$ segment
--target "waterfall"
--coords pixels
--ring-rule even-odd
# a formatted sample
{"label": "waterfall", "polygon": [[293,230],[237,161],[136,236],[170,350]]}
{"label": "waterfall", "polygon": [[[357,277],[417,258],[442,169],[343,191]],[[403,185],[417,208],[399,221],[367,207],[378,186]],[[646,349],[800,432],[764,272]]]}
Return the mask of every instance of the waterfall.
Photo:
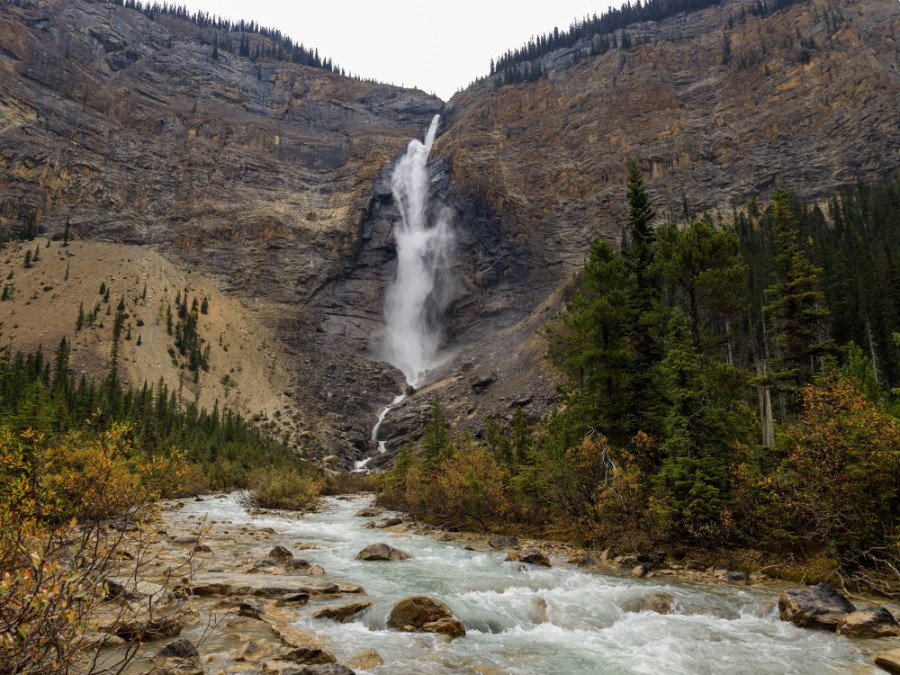
{"label": "waterfall", "polygon": [[[452,261],[454,239],[450,225],[451,211],[436,203],[429,210],[429,181],[427,163],[429,153],[437,132],[441,116],[435,115],[423,142],[411,139],[404,155],[397,164],[392,177],[392,192],[401,216],[394,228],[397,252],[396,278],[386,293],[384,311],[386,326],[384,358],[403,372],[409,385],[416,387],[422,384],[427,372],[439,363],[438,352],[443,334],[443,318],[453,294]],[[429,223],[429,213],[433,214]]]}

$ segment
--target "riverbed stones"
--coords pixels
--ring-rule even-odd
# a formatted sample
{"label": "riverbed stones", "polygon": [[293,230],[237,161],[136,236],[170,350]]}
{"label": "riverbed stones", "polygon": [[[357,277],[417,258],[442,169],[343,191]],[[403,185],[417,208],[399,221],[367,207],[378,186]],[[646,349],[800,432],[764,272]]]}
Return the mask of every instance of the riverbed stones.
{"label": "riverbed stones", "polygon": [[886,650],[878,653],[875,657],[875,664],[892,674],[896,675],[900,675],[900,648],[896,648],[894,649]]}
{"label": "riverbed stones", "polygon": [[644,562],[640,563],[633,568],[631,572],[631,576],[638,578],[644,578],[653,570],[653,565],[648,562]]}
{"label": "riverbed stones", "polygon": [[345,666],[334,663],[316,664],[298,664],[281,658],[268,661],[263,665],[263,675],[354,675],[353,671]]}
{"label": "riverbed stones", "polygon": [[298,606],[307,604],[310,597],[308,593],[290,593],[279,598],[276,602],[276,606]]}
{"label": "riverbed stones", "polygon": [[232,573],[223,572],[221,573],[201,573],[194,576],[191,590],[196,595],[204,596],[217,595],[255,596],[276,598],[285,595],[303,593],[313,596],[337,595],[341,591],[336,583],[323,579],[314,579],[293,576],[274,579],[264,576],[236,572]]}
{"label": "riverbed stones", "polygon": [[519,551],[510,551],[505,561],[521,562],[544,567],[551,567],[551,563],[545,554],[535,549],[526,549]]}
{"label": "riverbed stones", "polygon": [[675,611],[677,604],[676,599],[670,594],[662,592],[657,592],[635,598],[628,599],[621,603],[621,608],[626,612],[638,613],[642,611],[649,611],[661,614],[669,614]]}
{"label": "riverbed stones", "polygon": [[403,519],[399,517],[388,517],[376,523],[375,526],[376,528],[383,529],[397,526],[403,524]]}
{"label": "riverbed stones", "polygon": [[113,626],[110,632],[129,642],[139,641],[144,642],[178,636],[192,617],[189,611],[180,611],[150,618],[128,620],[119,622]]}
{"label": "riverbed stones", "polygon": [[262,603],[252,600],[244,600],[239,604],[238,611],[239,615],[254,619],[261,620],[265,612]]}
{"label": "riverbed stones", "polygon": [[361,670],[371,670],[385,663],[376,649],[367,649],[353,655],[348,661],[349,665],[353,668]]}
{"label": "riverbed stones", "polygon": [[389,627],[406,632],[426,632],[443,633],[453,638],[465,636],[465,629],[462,623],[454,617],[448,606],[442,602],[425,596],[410,596],[397,603],[392,609],[387,621]]}
{"label": "riverbed stones", "polygon": [[264,558],[254,562],[247,572],[250,573],[282,574],[287,570],[280,563],[280,561],[270,558]]}
{"label": "riverbed stones", "polygon": [[276,545],[268,552],[268,557],[283,563],[294,558],[293,553],[282,545]]}
{"label": "riverbed stones", "polygon": [[375,543],[367,546],[356,555],[356,559],[362,561],[402,561],[411,558],[410,554],[399,549],[396,549],[384,543]]}
{"label": "riverbed stones", "polygon": [[826,583],[820,583],[813,586],[788,589],[779,597],[779,608],[781,620],[789,621],[800,627],[815,628],[831,631],[835,631],[840,623],[847,615],[856,611],[855,606],[834,587]]}
{"label": "riverbed stones", "polygon": [[519,546],[519,541],[517,537],[513,536],[497,536],[489,539],[488,542],[489,546],[494,549],[498,549],[513,548]]}
{"label": "riverbed stones", "polygon": [[196,647],[189,639],[181,638],[172,642],[165,646],[157,652],[157,657],[170,658],[190,658],[200,656]]}
{"label": "riverbed stones", "polygon": [[598,560],[592,556],[587,554],[581,554],[569,558],[566,562],[569,564],[584,568],[596,567],[599,566]]}
{"label": "riverbed stones", "polygon": [[893,637],[900,636],[900,625],[892,614],[884,606],[879,608],[858,610],[845,615],[837,627],[837,633],[851,637],[870,638]]}
{"label": "riverbed stones", "polygon": [[313,616],[317,619],[329,619],[343,623],[351,621],[356,615],[370,607],[372,603],[369,601],[363,601],[334,607],[326,607],[315,612]]}
{"label": "riverbed stones", "polygon": [[300,647],[295,648],[281,656],[282,659],[301,664],[320,664],[335,663],[336,659],[334,655],[318,647]]}
{"label": "riverbed stones", "polygon": [[745,572],[727,569],[720,573],[718,572],[715,574],[717,579],[726,583],[739,584],[744,584],[747,580],[747,576]]}

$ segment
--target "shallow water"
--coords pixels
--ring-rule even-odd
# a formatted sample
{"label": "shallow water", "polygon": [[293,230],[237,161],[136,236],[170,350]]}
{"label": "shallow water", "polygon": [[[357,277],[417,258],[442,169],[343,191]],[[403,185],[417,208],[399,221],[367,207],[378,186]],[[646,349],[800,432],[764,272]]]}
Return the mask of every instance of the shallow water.
{"label": "shallow water", "polygon": [[[311,619],[311,610],[297,625],[323,635],[340,662],[365,649],[376,649],[385,662],[370,673],[556,673],[568,675],[606,673],[842,673],[869,666],[874,648],[894,646],[889,642],[855,641],[828,633],[800,629],[779,620],[775,606],[778,590],[644,579],[585,572],[552,558],[554,568],[540,568],[504,561],[505,552],[467,552],[460,543],[436,541],[427,537],[362,528],[367,519],[353,516],[370,501],[365,498],[328,498],[322,511],[294,519],[271,513],[252,517],[234,495],[187,504],[177,517],[208,515],[209,519],[276,529],[278,542],[290,547],[301,541],[313,541],[320,547],[297,553],[311,562],[322,565],[333,581],[363,585],[374,605],[349,624]],[[450,642],[438,635],[400,633],[386,628],[386,618],[397,600],[412,594],[425,594],[444,601],[467,628],[467,636]],[[665,615],[649,612],[625,612],[621,605],[657,591],[675,596],[681,613]],[[409,552],[414,558],[401,562],[359,562],[353,558],[364,546],[379,540]],[[339,603],[333,600],[311,601],[310,609]]]}

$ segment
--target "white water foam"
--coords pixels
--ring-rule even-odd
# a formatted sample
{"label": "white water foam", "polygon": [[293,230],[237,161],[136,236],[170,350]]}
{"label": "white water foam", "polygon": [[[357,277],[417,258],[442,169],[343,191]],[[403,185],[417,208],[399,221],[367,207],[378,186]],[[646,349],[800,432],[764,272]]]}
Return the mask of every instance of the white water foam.
{"label": "white water foam", "polygon": [[[325,568],[331,580],[364,586],[373,605],[347,624],[313,618],[311,611],[299,613],[297,627],[317,633],[331,648],[340,663],[365,649],[376,649],[385,662],[365,672],[380,675],[399,673],[446,675],[463,672],[491,672],[527,675],[538,673],[576,675],[635,673],[720,674],[793,673],[799,675],[821,675],[825,673],[867,672],[877,641],[855,640],[822,631],[807,630],[779,620],[773,608],[780,591],[774,587],[739,587],[591,573],[570,566],[553,556],[553,568],[538,568],[504,560],[506,552],[467,552],[461,543],[436,541],[416,534],[366,529],[366,520],[353,515],[371,502],[365,498],[323,499],[324,509],[300,518],[273,512],[253,518],[235,496],[189,503],[170,517],[184,523],[197,523],[196,518],[207,513],[211,520],[273,528],[277,533],[267,545],[304,540],[317,546],[302,553],[304,558]],[[412,594],[425,594],[447,603],[467,628],[467,637],[448,642],[435,635],[407,633],[387,629],[386,619],[395,602]],[[356,552],[374,541],[384,541],[409,552],[414,557],[402,562],[376,563],[356,561]],[[685,612],[665,615],[648,611],[634,612],[623,609],[635,600],[661,592],[672,595]]]}

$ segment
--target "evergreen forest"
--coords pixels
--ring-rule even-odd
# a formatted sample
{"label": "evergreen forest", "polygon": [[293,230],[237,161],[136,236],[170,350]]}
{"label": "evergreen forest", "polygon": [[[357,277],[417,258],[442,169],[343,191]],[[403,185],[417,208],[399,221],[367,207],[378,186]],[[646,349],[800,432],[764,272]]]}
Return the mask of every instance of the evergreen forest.
{"label": "evergreen forest", "polygon": [[637,165],[630,164],[626,194],[629,209],[620,251],[598,238],[575,281],[565,310],[548,334],[552,358],[564,374],[558,410],[545,422],[529,420],[520,408],[508,429],[495,423],[481,439],[451,433],[437,399],[421,442],[407,445],[384,480],[384,501],[443,523],[482,528],[500,522],[615,550],[669,550],[682,557],[693,549],[751,550],[787,575],[810,575],[892,592],[898,587],[900,487],[900,332],[900,176],[880,184],[849,187],[822,204],[808,204],[779,189],[767,204],[752,203],[726,227],[703,220],[652,227],[655,213]]}

